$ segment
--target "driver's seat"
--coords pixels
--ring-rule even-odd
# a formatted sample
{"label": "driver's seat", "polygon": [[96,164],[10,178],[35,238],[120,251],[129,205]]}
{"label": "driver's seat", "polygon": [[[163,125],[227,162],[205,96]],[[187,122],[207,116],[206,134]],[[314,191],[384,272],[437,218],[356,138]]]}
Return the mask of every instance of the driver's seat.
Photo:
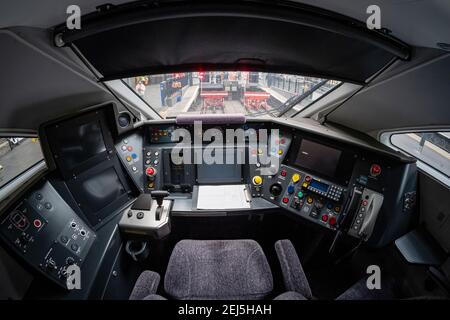
{"label": "driver's seat", "polygon": [[[273,278],[268,262],[260,245],[255,240],[182,240],[176,244],[169,261],[164,280],[164,289],[168,296],[173,299],[191,300],[195,299],[208,300],[224,299],[231,300],[248,300],[265,299],[270,295],[273,289]],[[155,300],[164,298],[155,294],[159,281],[159,274],[149,271],[144,271],[138,279],[129,299],[140,299]]]}

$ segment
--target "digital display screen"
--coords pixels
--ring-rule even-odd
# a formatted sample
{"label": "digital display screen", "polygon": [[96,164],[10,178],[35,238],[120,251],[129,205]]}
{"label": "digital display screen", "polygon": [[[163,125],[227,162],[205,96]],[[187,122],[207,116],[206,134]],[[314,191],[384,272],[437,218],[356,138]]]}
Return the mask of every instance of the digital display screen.
{"label": "digital display screen", "polygon": [[298,153],[296,158],[294,162],[295,165],[311,170],[319,174],[324,175],[330,177],[334,177],[337,169],[342,152],[339,150],[326,146],[304,139],[303,139]]}
{"label": "digital display screen", "polygon": [[65,126],[56,131],[59,148],[59,156],[65,165],[67,170],[71,170],[93,157],[101,153],[106,151],[106,147],[103,136],[99,120],[75,126]]}
{"label": "digital display screen", "polygon": [[120,180],[113,166],[107,169],[89,177],[83,181],[80,181],[80,186],[78,190],[78,194],[83,207],[91,213],[95,213],[99,211],[116,200],[121,196],[126,193],[126,191]]}
{"label": "digital display screen", "polygon": [[310,183],[310,187],[314,188],[325,193],[327,193],[329,188],[329,185],[318,181],[316,180],[312,180]]}

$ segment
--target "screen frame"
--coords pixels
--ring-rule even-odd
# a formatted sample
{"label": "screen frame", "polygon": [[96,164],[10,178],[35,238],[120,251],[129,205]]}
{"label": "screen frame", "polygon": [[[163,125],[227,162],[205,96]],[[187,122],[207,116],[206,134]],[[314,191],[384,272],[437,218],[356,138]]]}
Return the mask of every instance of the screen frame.
{"label": "screen frame", "polygon": [[[115,151],[112,135],[108,127],[104,110],[98,110],[83,115],[56,123],[51,125],[46,128],[46,134],[52,155],[52,157],[64,179],[67,180],[112,157]],[[100,126],[100,129],[105,147],[106,150],[72,167],[68,166],[61,155],[62,144],[59,138],[60,132],[91,123],[98,122]]]}
{"label": "screen frame", "polygon": [[[332,145],[310,137],[306,137],[294,136],[290,149],[285,159],[284,164],[297,168],[311,174],[335,183],[345,186],[349,184],[357,156],[357,154],[339,145]],[[341,153],[335,172],[334,176],[330,176],[319,171],[296,164],[296,160],[303,140],[305,140],[337,150],[342,152]]]}
{"label": "screen frame", "polygon": [[[72,196],[76,202],[78,207],[89,222],[91,226],[95,226],[103,222],[117,210],[117,208],[121,206],[130,200],[130,195],[133,191],[130,187],[121,165],[120,160],[116,158],[111,158],[83,172],[76,176],[74,176],[66,182]],[[104,207],[97,211],[90,211],[87,206],[83,195],[85,190],[81,188],[82,182],[111,168],[113,168],[117,175],[121,184],[125,191],[122,195]]]}

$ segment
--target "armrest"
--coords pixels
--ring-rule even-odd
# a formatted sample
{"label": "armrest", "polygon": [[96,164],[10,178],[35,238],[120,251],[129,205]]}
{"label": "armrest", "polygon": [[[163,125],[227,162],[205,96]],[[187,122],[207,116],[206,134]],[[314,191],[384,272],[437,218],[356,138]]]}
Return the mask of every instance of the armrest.
{"label": "armrest", "polygon": [[281,267],[284,282],[285,286],[288,291],[293,291],[299,293],[308,299],[312,299],[312,293],[307,279],[302,266],[299,259],[294,247],[290,240],[280,240],[275,243],[275,248]]}
{"label": "armrest", "polygon": [[146,298],[147,296],[154,295],[157,291],[158,286],[160,281],[160,275],[155,272],[146,270],[141,273],[136,282],[131,294],[129,298],[131,300],[140,300]]}

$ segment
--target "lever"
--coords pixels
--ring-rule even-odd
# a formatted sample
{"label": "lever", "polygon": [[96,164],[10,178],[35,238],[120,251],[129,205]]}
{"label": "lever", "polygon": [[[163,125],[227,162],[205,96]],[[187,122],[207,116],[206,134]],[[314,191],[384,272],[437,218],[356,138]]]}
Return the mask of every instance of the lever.
{"label": "lever", "polygon": [[156,201],[158,206],[156,209],[155,214],[155,218],[158,222],[161,218],[163,208],[162,206],[164,198],[170,195],[171,194],[167,191],[160,190],[156,191],[152,191],[151,193],[152,199],[153,197]]}

